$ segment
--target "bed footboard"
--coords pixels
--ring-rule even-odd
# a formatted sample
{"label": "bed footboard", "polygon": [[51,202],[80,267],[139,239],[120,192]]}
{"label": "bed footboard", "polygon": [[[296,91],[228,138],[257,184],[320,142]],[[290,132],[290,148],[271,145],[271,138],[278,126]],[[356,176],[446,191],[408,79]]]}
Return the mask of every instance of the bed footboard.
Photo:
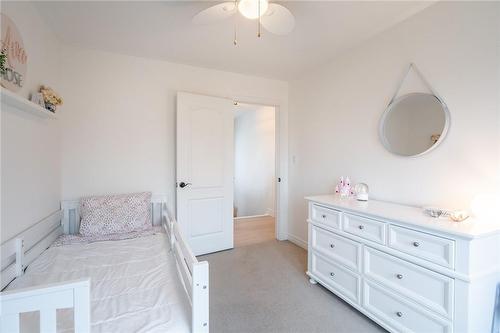
{"label": "bed footboard", "polygon": [[178,270],[190,301],[192,308],[191,328],[192,332],[209,332],[209,264],[205,261],[199,262],[193,254],[191,250],[188,246],[183,237],[179,226],[175,219],[169,215],[165,204],[162,211],[163,226],[169,237],[170,246],[175,256]]}
{"label": "bed footboard", "polygon": [[208,262],[204,261],[202,262],[198,262],[193,265],[193,285],[192,308],[192,326],[194,332],[209,332],[209,291],[208,287],[209,277],[209,267]]}
{"label": "bed footboard", "polygon": [[56,332],[56,313],[57,309],[70,308],[74,308],[74,332],[79,333],[90,332],[90,281],[86,279],[69,282],[67,282],[14,290],[1,293],[0,298],[1,309],[0,326],[2,332],[10,332],[15,333],[19,332],[20,326],[20,314],[27,312],[40,311],[40,332]]}

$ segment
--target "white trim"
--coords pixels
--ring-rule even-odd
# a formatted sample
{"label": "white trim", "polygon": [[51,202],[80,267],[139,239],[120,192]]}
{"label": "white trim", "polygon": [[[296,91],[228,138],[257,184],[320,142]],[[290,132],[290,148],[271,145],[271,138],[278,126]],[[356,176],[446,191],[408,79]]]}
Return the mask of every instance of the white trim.
{"label": "white trim", "polygon": [[234,217],[233,220],[237,221],[247,219],[259,218],[264,217],[271,217],[271,215],[267,214],[263,214],[259,215],[244,216],[238,217]]}
{"label": "white trim", "polygon": [[275,235],[278,240],[286,240],[288,235],[288,162],[288,115],[287,111],[283,105],[275,105],[275,185],[274,204],[275,230]]}
{"label": "white trim", "polygon": [[297,236],[290,234],[288,234],[288,240],[294,244],[306,250],[308,250],[308,242],[304,240]]}
{"label": "white trim", "polygon": [[[286,240],[288,236],[288,101],[284,100],[269,98],[271,99],[254,96],[237,95],[235,96],[221,96],[240,103],[275,107],[275,136],[276,154],[275,165],[276,169],[275,176],[276,180],[275,197],[276,238],[279,240]],[[281,182],[278,182],[278,178],[281,178]]]}
{"label": "white trim", "polygon": [[[286,240],[288,227],[287,215],[288,209],[288,181],[287,183],[288,174],[288,115],[286,107],[282,102],[271,101],[267,101],[252,97],[233,98],[233,100],[239,103],[274,107],[275,111],[275,174],[274,172],[275,184],[274,209],[270,215],[275,217],[275,237],[279,240]],[[281,178],[281,182],[277,181]]]}
{"label": "white trim", "polygon": [[[267,208],[266,213],[265,215],[273,217],[275,217],[275,209],[273,208]],[[276,205],[276,198],[275,198],[274,202],[275,201],[273,204]]]}

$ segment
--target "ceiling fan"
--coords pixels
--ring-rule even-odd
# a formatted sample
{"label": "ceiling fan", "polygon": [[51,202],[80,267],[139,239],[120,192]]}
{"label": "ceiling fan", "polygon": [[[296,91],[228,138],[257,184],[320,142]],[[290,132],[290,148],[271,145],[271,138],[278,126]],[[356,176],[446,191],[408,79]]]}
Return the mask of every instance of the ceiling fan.
{"label": "ceiling fan", "polygon": [[[200,25],[208,24],[231,17],[235,14],[239,13],[245,18],[251,20],[258,20],[258,29],[257,36],[261,38],[261,26],[271,33],[279,35],[286,35],[292,31],[295,25],[295,19],[292,13],[285,7],[276,3],[271,3],[267,0],[233,0],[235,1],[224,2],[210,7],[200,12],[192,18],[192,23]],[[236,30],[236,24],[235,24],[233,45],[237,45]]]}

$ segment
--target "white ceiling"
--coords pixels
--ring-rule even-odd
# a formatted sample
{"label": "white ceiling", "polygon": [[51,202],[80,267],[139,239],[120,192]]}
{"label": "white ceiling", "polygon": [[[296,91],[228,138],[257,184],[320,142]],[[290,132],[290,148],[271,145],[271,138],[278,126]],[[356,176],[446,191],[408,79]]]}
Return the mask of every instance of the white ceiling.
{"label": "white ceiling", "polygon": [[238,15],[238,47],[233,46],[234,19],[225,20],[211,25],[197,26],[191,23],[191,18],[200,11],[216,3],[211,1],[145,2],[112,1],[108,2],[53,2],[35,1],[35,5],[44,19],[63,42],[90,48],[217,69],[279,79],[291,79],[319,64],[326,63],[339,52],[351,47],[413,15],[433,3],[418,1],[369,1],[365,2],[311,1],[296,1],[280,2],[296,16],[296,26],[293,32],[287,36],[276,36],[265,32],[260,39],[256,37],[256,21],[247,20]]}

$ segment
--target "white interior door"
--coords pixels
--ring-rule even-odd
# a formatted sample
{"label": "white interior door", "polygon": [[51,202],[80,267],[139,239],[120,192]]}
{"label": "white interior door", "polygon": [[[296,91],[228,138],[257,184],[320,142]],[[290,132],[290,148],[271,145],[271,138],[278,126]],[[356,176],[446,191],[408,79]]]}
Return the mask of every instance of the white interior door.
{"label": "white interior door", "polygon": [[177,220],[195,255],[199,255],[231,248],[233,247],[233,177],[234,170],[233,151],[234,140],[233,135],[234,125],[233,102],[227,99],[184,93],[177,93],[177,102]]}

